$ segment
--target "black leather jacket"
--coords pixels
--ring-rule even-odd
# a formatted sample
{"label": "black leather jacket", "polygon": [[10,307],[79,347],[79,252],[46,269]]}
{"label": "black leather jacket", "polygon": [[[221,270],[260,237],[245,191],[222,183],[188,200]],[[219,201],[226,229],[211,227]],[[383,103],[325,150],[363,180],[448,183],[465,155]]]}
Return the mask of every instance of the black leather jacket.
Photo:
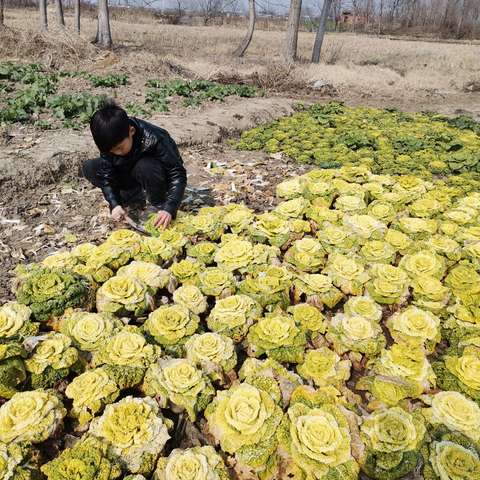
{"label": "black leather jacket", "polygon": [[181,156],[175,143],[166,130],[140,119],[130,117],[130,121],[136,130],[131,151],[127,156],[118,156],[111,154],[101,153],[102,160],[98,174],[103,194],[112,209],[121,204],[118,191],[114,186],[116,176],[130,170],[141,157],[146,155],[157,158],[164,168],[167,179],[168,187],[163,204],[155,206],[168,212],[174,216],[182,200],[187,181],[187,177]]}

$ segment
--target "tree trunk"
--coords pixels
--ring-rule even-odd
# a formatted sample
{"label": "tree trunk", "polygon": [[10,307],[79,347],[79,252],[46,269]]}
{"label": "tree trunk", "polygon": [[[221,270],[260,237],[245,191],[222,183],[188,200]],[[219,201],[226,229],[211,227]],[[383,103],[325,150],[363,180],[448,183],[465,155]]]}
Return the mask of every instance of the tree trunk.
{"label": "tree trunk", "polygon": [[74,7],[74,26],[77,33],[80,34],[80,14],[81,10],[80,5],[80,0],[75,0]]}
{"label": "tree trunk", "polygon": [[318,27],[315,40],[311,59],[312,63],[320,63],[320,56],[322,47],[327,24],[328,17],[332,4],[332,0],[324,0]]}
{"label": "tree trunk", "polygon": [[4,27],[4,0],[0,0],[0,29]]}
{"label": "tree trunk", "polygon": [[62,0],[56,0],[56,10],[57,22],[60,27],[65,27],[65,22],[64,17]]}
{"label": "tree trunk", "polygon": [[42,32],[46,32],[48,29],[47,5],[47,0],[39,0],[40,25],[40,28]]}
{"label": "tree trunk", "polygon": [[253,36],[255,26],[256,18],[255,4],[255,0],[249,0],[249,21],[248,30],[246,35],[237,49],[233,52],[233,56],[242,57],[250,44]]}
{"label": "tree trunk", "polygon": [[98,28],[97,37],[96,41],[99,46],[107,49],[112,47],[112,42],[110,26],[109,19],[108,0],[98,0]]}
{"label": "tree trunk", "polygon": [[291,0],[288,19],[286,40],[285,47],[284,56],[287,61],[295,61],[297,54],[298,32],[299,28],[299,24],[301,12],[302,0]]}

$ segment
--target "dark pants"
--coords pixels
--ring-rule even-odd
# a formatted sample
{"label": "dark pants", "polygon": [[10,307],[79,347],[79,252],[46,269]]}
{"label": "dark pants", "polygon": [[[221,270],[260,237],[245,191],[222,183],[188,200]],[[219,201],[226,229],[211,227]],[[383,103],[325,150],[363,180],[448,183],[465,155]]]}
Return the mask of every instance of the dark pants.
{"label": "dark pants", "polygon": [[[131,169],[117,169],[118,172],[112,180],[111,186],[120,196],[119,200],[122,205],[128,205],[131,201],[136,202],[141,199],[144,191],[150,203],[155,206],[161,206],[164,201],[168,186],[165,171],[158,159],[147,157],[143,157],[137,161]],[[101,188],[102,184],[98,174],[102,160],[99,158],[86,160],[82,167],[83,174],[86,179],[95,186]]]}

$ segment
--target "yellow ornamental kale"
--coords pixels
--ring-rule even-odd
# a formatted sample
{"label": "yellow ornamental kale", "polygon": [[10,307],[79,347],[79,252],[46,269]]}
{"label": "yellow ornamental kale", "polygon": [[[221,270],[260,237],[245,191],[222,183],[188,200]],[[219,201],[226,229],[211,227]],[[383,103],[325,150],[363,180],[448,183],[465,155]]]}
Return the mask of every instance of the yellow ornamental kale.
{"label": "yellow ornamental kale", "polygon": [[430,448],[430,452],[429,460],[434,472],[440,480],[475,480],[480,477],[480,458],[477,451],[473,448],[465,447],[452,441],[444,440],[445,441],[433,442]]}
{"label": "yellow ornamental kale", "polygon": [[297,197],[297,198],[281,202],[277,205],[273,211],[275,213],[281,217],[286,218],[303,218],[305,212],[309,206],[309,201],[302,197]]}
{"label": "yellow ornamental kale", "polygon": [[253,223],[254,217],[254,212],[249,208],[244,205],[231,204],[226,206],[227,213],[223,216],[222,221],[232,232],[237,234],[242,232],[246,230]]}
{"label": "yellow ornamental kale", "polygon": [[114,271],[104,265],[97,265],[89,264],[88,266],[83,264],[77,264],[72,270],[73,272],[86,278],[94,289],[99,287],[97,286],[105,282],[114,275]]}
{"label": "yellow ornamental kale", "polygon": [[139,333],[139,330],[134,327],[125,327],[124,329],[107,340],[101,348],[93,353],[93,366],[99,366],[104,365],[105,370],[111,378],[115,380],[120,389],[133,387],[142,381],[146,368],[157,360],[161,353],[161,348],[157,346],[148,344],[144,336]]}
{"label": "yellow ornamental kale", "polygon": [[376,374],[361,377],[354,387],[358,390],[363,390],[369,392],[366,397],[370,400],[369,407],[373,409],[379,406],[383,407],[387,406],[389,407],[396,406],[406,398],[418,396],[424,389],[407,380],[396,377],[390,377]]}
{"label": "yellow ornamental kale", "polygon": [[354,250],[357,242],[356,236],[347,228],[328,222],[324,222],[321,229],[317,232],[317,236],[326,252],[331,253],[349,253]]}
{"label": "yellow ornamental kale", "polygon": [[353,316],[359,316],[378,322],[382,319],[382,310],[381,306],[374,301],[371,297],[365,296],[355,296],[349,298],[344,305],[344,311],[346,315]]}
{"label": "yellow ornamental kale", "polygon": [[380,326],[377,321],[354,315],[352,316],[339,313],[332,318],[330,324],[327,329],[326,339],[332,343],[335,351],[341,355],[349,351],[362,353],[369,357],[374,357],[385,347],[386,341]]}
{"label": "yellow ornamental kale", "polygon": [[35,462],[31,461],[33,456],[28,444],[14,444],[14,443],[7,445],[0,442],[0,478],[3,480],[34,480],[38,477],[38,473],[35,467]]}
{"label": "yellow ornamental kale", "polygon": [[129,315],[140,316],[153,308],[153,302],[152,289],[140,280],[136,278],[127,276],[115,276],[103,284],[97,292],[97,308],[98,312],[104,312],[119,315]]}
{"label": "yellow ornamental kale", "polygon": [[468,207],[457,208],[451,209],[445,212],[443,216],[447,219],[458,224],[462,226],[472,225],[475,221],[475,219],[478,213],[476,210]]}
{"label": "yellow ornamental kale", "polygon": [[426,251],[421,251],[416,253],[404,256],[399,263],[399,267],[403,268],[413,279],[417,278],[420,276],[431,276],[440,279],[444,276],[445,270],[445,262],[443,258],[432,252]]}
{"label": "yellow ornamental kale", "polygon": [[318,204],[318,200],[314,200],[311,207],[307,210],[306,215],[307,218],[315,222],[319,226],[323,227],[324,225],[331,224],[329,225],[336,224],[342,216],[341,212],[335,210],[331,210],[328,206]]}
{"label": "yellow ornamental kale", "polygon": [[375,362],[374,371],[377,374],[401,379],[411,384],[412,388],[417,391],[416,396],[435,385],[435,375],[427,358],[426,353],[423,348],[401,343],[394,343],[390,348],[383,350]]}
{"label": "yellow ornamental kale", "polygon": [[172,248],[176,255],[182,252],[183,248],[188,242],[188,238],[181,232],[175,228],[171,227],[170,228],[163,230],[159,233],[157,229],[157,234],[161,240],[168,244],[169,247]]}
{"label": "yellow ornamental kale", "polygon": [[254,267],[244,281],[239,284],[239,292],[250,297],[264,307],[279,305],[285,307],[289,304],[289,289],[291,285],[292,274],[286,267],[282,266],[259,265]]}
{"label": "yellow ornamental kale", "polygon": [[163,305],[151,313],[143,326],[144,330],[154,338],[156,342],[164,347],[169,348],[174,352],[181,349],[190,336],[196,332],[199,324],[199,317],[180,305]]}
{"label": "yellow ornamental kale", "polygon": [[430,312],[422,310],[414,306],[410,306],[404,310],[396,313],[389,318],[387,322],[387,326],[393,338],[396,342],[410,344],[416,346],[424,346],[429,352],[433,352],[436,345],[441,339],[440,330],[440,319]]}
{"label": "yellow ornamental kale", "polygon": [[439,424],[443,425],[453,431],[458,432],[464,435],[475,442],[480,441],[480,408],[477,403],[468,399],[459,392],[451,391],[443,391],[430,396],[425,395],[422,399],[431,407],[423,409],[423,414],[427,422],[434,426]]}
{"label": "yellow ornamental kale", "polygon": [[72,270],[78,263],[78,259],[70,252],[62,251],[49,255],[42,261],[42,265],[47,268]]}
{"label": "yellow ornamental kale", "polygon": [[9,343],[5,344],[0,344],[0,397],[7,398],[11,398],[20,389],[21,389],[28,376],[25,367],[23,359],[27,356],[27,354],[23,346],[17,343]]}
{"label": "yellow ornamental kale", "polygon": [[270,245],[280,247],[286,243],[290,237],[290,228],[288,219],[272,212],[269,212],[257,215],[255,222],[251,226],[249,230],[251,236],[254,241],[263,242],[261,243],[268,242]]}
{"label": "yellow ornamental kale", "polygon": [[332,385],[338,387],[342,386],[349,379],[350,375],[351,362],[348,360],[343,360],[333,351],[326,347],[322,347],[316,350],[308,350],[305,355],[304,362],[297,366],[297,371],[305,380],[312,380],[317,387],[324,387]]}
{"label": "yellow ornamental kale", "polygon": [[292,314],[294,320],[303,330],[312,332],[312,334],[324,333],[326,329],[324,316],[318,308],[309,304],[304,303],[292,306],[287,309],[288,313]]}
{"label": "yellow ornamental kale", "polygon": [[396,218],[397,212],[394,205],[385,201],[375,200],[368,205],[368,214],[372,216],[385,223],[390,223]]}
{"label": "yellow ornamental kale", "polygon": [[246,334],[250,326],[261,317],[262,310],[258,303],[247,295],[233,295],[222,299],[218,300],[208,316],[207,321],[208,328],[213,331],[231,337],[235,343],[240,342]]}
{"label": "yellow ornamental kale", "polygon": [[94,275],[98,276],[102,274],[105,275],[110,270],[115,271],[122,266],[127,264],[138,252],[133,253],[131,249],[110,243],[103,243],[89,256],[85,266],[88,271],[93,272]]}
{"label": "yellow ornamental kale", "polygon": [[154,475],[154,480],[230,480],[230,475],[221,456],[210,446],[204,446],[202,447],[195,447],[184,450],[178,449],[174,449],[168,457],[159,459]]}
{"label": "yellow ornamental kale", "polygon": [[201,263],[195,260],[185,259],[174,263],[170,268],[171,272],[180,284],[196,284],[198,280],[198,275],[204,267]]}
{"label": "yellow ornamental kale", "polygon": [[170,436],[168,431],[173,425],[171,421],[163,417],[155,400],[150,397],[138,398],[129,396],[116,403],[107,405],[102,416],[94,419],[91,424],[89,430],[90,435],[97,438],[108,446],[108,453],[130,472],[148,475],[154,470],[157,459]]}
{"label": "yellow ornamental kale", "polygon": [[397,230],[392,229],[388,229],[385,235],[384,240],[390,244],[394,249],[403,255],[407,254],[414,248],[414,244],[410,238],[405,234]]}
{"label": "yellow ornamental kale", "polygon": [[235,283],[235,279],[232,273],[221,268],[213,267],[209,267],[202,271],[198,276],[198,286],[204,295],[219,297],[224,296],[233,295]]}
{"label": "yellow ornamental kale", "polygon": [[449,287],[454,295],[463,303],[467,305],[475,304],[479,304],[480,300],[480,274],[470,265],[460,264],[451,269],[445,279],[445,286]]}
{"label": "yellow ornamental kale", "polygon": [[65,271],[41,268],[37,269],[27,276],[20,286],[16,293],[17,301],[22,304],[29,306],[32,312],[33,318],[38,321],[45,322],[63,314],[67,308],[84,306],[89,302],[90,292],[90,288],[87,281],[82,277],[73,273]]}
{"label": "yellow ornamental kale", "polygon": [[437,235],[430,238],[427,243],[429,248],[438,254],[444,256],[447,260],[447,264],[450,265],[455,263],[459,261],[461,257],[461,248],[459,243],[452,239],[441,235]]}
{"label": "yellow ornamental kale", "polygon": [[438,228],[438,222],[433,219],[427,219],[408,217],[403,217],[398,220],[396,225],[402,232],[406,234],[410,237],[415,240],[423,240],[428,238],[436,233]]}
{"label": "yellow ornamental kale", "polygon": [[419,412],[412,414],[398,407],[377,410],[365,418],[361,428],[361,436],[367,447],[366,451],[361,463],[361,468],[370,478],[377,479],[390,478],[394,479],[401,478],[410,473],[417,465],[420,459],[419,446],[424,437],[426,430],[422,416]]}
{"label": "yellow ornamental kale", "polygon": [[323,266],[325,262],[325,257],[326,253],[319,242],[311,238],[305,238],[300,240],[295,241],[285,254],[284,259],[286,262],[297,267],[301,271],[314,273],[319,271]]}
{"label": "yellow ornamental kale", "polygon": [[380,240],[384,238],[387,230],[387,226],[376,218],[369,215],[353,215],[351,216],[344,216],[343,221],[344,226],[350,230],[359,239],[359,243],[362,244],[369,240]]}
{"label": "yellow ornamental kale", "polygon": [[258,357],[266,353],[268,357],[280,362],[291,363],[300,363],[303,359],[307,340],[305,333],[295,322],[292,316],[285,314],[279,311],[269,314],[250,327],[247,337],[248,345],[248,351],[251,356]]}
{"label": "yellow ornamental kale", "polygon": [[209,214],[206,211],[204,214],[192,215],[185,215],[178,218],[175,225],[178,230],[188,236],[197,238],[198,237],[215,241],[220,238],[224,231],[224,227],[221,221],[221,216]]}
{"label": "yellow ornamental kale", "polygon": [[391,265],[381,264],[371,266],[370,273],[373,279],[369,281],[367,285],[367,290],[370,295],[377,303],[390,305],[388,304],[401,303],[405,299],[408,293],[408,289],[409,281],[407,273],[402,269]]}
{"label": "yellow ornamental kale", "polygon": [[129,264],[119,269],[116,276],[119,277],[123,277],[136,278],[149,287],[155,290],[164,288],[168,285],[170,278],[169,272],[152,263],[140,261],[134,261]]}
{"label": "yellow ornamental kale", "polygon": [[334,188],[332,184],[326,181],[319,179],[315,179],[304,177],[308,180],[305,185],[306,189],[304,197],[311,200],[319,200],[323,201],[326,205],[330,206],[332,201],[334,192]]}
{"label": "yellow ornamental kale", "polygon": [[276,187],[276,193],[277,197],[287,199],[291,199],[303,196],[305,189],[305,179],[302,177],[294,177],[279,183]]}
{"label": "yellow ornamental kale", "polygon": [[295,392],[291,404],[283,418],[277,433],[279,444],[279,451],[282,458],[282,469],[286,474],[296,478],[314,479],[319,478],[341,478],[347,480],[354,480],[358,478],[359,468],[352,456],[351,449],[351,437],[348,420],[340,408],[326,398],[319,400],[313,404],[301,398],[295,398]]}
{"label": "yellow ornamental kale", "polygon": [[68,311],[62,318],[59,327],[61,333],[65,334],[71,338],[74,346],[81,350],[91,352],[98,350],[102,345],[104,341],[108,339],[124,326],[123,322],[112,315],[108,313],[91,313],[79,310]]}
{"label": "yellow ornamental kale", "polygon": [[443,285],[441,281],[434,277],[426,276],[422,276],[412,279],[413,295],[413,303],[419,307],[430,311],[435,314],[440,314],[445,308],[448,302],[450,296],[448,288]]}
{"label": "yellow ornamental kale", "polygon": [[365,243],[362,247],[360,251],[360,255],[366,262],[371,263],[381,263],[392,264],[396,256],[396,252],[394,248],[388,243],[383,241],[376,240],[372,240]]}
{"label": "yellow ornamental kale", "polygon": [[207,300],[198,287],[191,285],[186,285],[177,289],[173,294],[173,301],[177,304],[184,307],[192,313],[198,315],[206,311],[207,307]]}
{"label": "yellow ornamental kale", "polygon": [[92,243],[80,243],[71,250],[70,254],[80,262],[82,263],[86,263],[89,257],[95,252],[98,247]]}
{"label": "yellow ornamental kale", "polygon": [[115,401],[120,392],[115,382],[111,379],[103,368],[98,368],[89,370],[73,379],[67,387],[64,394],[69,398],[73,400],[73,407],[71,411],[72,416],[77,418],[81,426],[89,422],[94,416],[98,412],[107,404]]}
{"label": "yellow ornamental kale", "polygon": [[135,254],[134,259],[136,260],[161,264],[172,259],[175,255],[175,250],[170,244],[158,237],[143,237],[141,240],[139,253]]}
{"label": "yellow ornamental kale", "polygon": [[305,295],[307,302],[314,304],[321,308],[325,305],[330,308],[334,308],[344,297],[343,293],[334,286],[332,280],[329,276],[321,274],[314,274],[300,273],[294,281],[294,287],[295,301],[299,301],[302,295]]}
{"label": "yellow ornamental kale", "polygon": [[38,332],[39,324],[32,322],[30,319],[32,313],[30,308],[22,304],[15,302],[8,302],[0,306],[0,344],[3,343],[22,340],[29,336],[35,336]]}
{"label": "yellow ornamental kale", "polygon": [[367,206],[362,196],[352,195],[340,195],[335,202],[335,209],[343,212],[346,214],[361,214],[365,212]]}
{"label": "yellow ornamental kale", "polygon": [[214,258],[219,247],[214,243],[205,241],[203,242],[199,242],[193,245],[190,245],[187,249],[187,255],[201,262],[206,265],[210,265],[214,262]]}
{"label": "yellow ornamental kale", "polygon": [[447,355],[443,357],[443,362],[434,363],[433,367],[437,375],[439,386],[444,390],[456,390],[465,394],[474,400],[480,403],[480,348],[474,345],[469,345],[463,349],[463,353],[456,355]]}
{"label": "yellow ornamental kale", "polygon": [[0,407],[0,442],[8,444],[12,442],[16,443],[23,442],[40,443],[52,436],[61,425],[66,412],[58,396],[52,392],[39,389],[32,391],[16,393],[12,398]]}
{"label": "yellow ornamental kale", "polygon": [[334,285],[341,289],[344,294],[361,295],[363,292],[364,284],[368,281],[369,276],[365,269],[364,265],[353,257],[334,253],[329,256],[327,265],[323,272],[331,277]]}
{"label": "yellow ornamental kale", "polygon": [[233,241],[228,241],[220,247],[216,254],[215,259],[219,267],[221,267],[229,271],[243,270],[249,266],[254,259],[253,246],[251,242],[244,240],[231,240]]}
{"label": "yellow ornamental kale", "polygon": [[248,383],[233,385],[229,390],[218,390],[214,399],[205,412],[208,430],[224,452],[235,456],[238,470],[242,472],[242,467],[247,467],[261,474],[263,470],[267,469],[267,465],[276,450],[277,444],[275,434],[282,417],[282,410],[267,392]]}
{"label": "yellow ornamental kale", "polygon": [[154,396],[157,400],[162,408],[171,408],[174,412],[179,413],[185,410],[192,422],[196,420],[196,416],[205,409],[210,402],[215,393],[215,391],[208,378],[201,370],[196,368],[193,363],[186,359],[173,359],[165,358],[159,360],[157,364],[150,366],[145,375],[143,386],[143,391],[148,395]]}
{"label": "yellow ornamental kale", "polygon": [[130,254],[130,258],[133,258],[134,255],[138,253],[140,249],[140,245],[142,238],[140,234],[131,230],[125,229],[120,229],[111,233],[107,239],[103,244],[107,247],[117,247]]}
{"label": "yellow ornamental kale", "polygon": [[121,468],[118,462],[109,458],[108,451],[108,445],[94,438],[88,438],[76,444],[71,448],[64,449],[58,457],[42,466],[41,470],[46,476],[48,480],[114,480],[120,478],[121,474]]}
{"label": "yellow ornamental kale", "polygon": [[67,376],[71,369],[75,367],[79,359],[78,350],[72,346],[72,341],[69,336],[59,333],[51,332],[39,338],[39,341],[30,357],[25,362],[26,369],[32,374],[30,380],[33,388],[50,388],[61,379]]}
{"label": "yellow ornamental kale", "polygon": [[185,350],[187,359],[195,365],[199,366],[214,380],[221,376],[222,373],[229,373],[234,369],[237,363],[237,357],[232,339],[226,336],[211,332],[193,335],[185,344]]}

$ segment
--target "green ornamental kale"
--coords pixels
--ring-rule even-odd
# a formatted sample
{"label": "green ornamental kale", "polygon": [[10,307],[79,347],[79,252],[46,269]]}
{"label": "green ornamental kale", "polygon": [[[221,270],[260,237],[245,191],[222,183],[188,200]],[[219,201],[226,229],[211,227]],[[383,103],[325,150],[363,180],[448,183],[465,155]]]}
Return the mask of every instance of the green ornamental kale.
{"label": "green ornamental kale", "polygon": [[59,270],[44,268],[32,271],[21,284],[16,293],[18,302],[30,307],[34,319],[40,321],[45,322],[63,314],[67,308],[84,306],[88,303],[90,294],[90,288],[88,283],[84,277],[65,270]]}

